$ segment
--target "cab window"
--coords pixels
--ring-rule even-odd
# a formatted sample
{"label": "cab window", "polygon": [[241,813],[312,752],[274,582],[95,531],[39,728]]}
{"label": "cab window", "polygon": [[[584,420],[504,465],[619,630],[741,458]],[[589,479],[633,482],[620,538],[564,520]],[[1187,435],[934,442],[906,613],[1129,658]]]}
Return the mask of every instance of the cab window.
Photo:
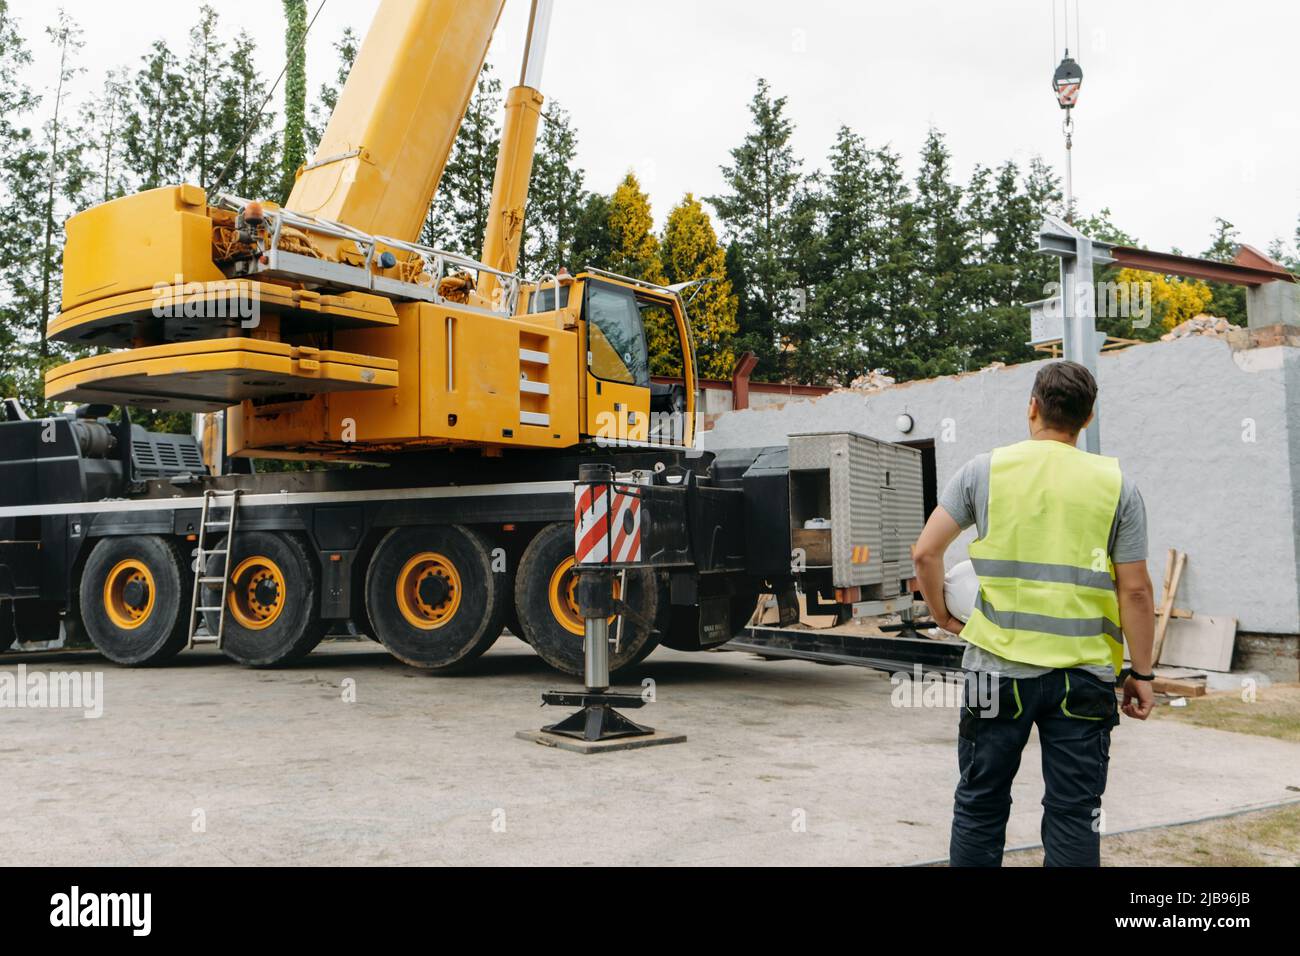
{"label": "cab window", "polygon": [[591,373],[600,379],[648,388],[650,382],[647,350],[640,314],[634,294],[629,290],[592,283],[588,287],[586,304],[589,365]]}
{"label": "cab window", "polygon": [[[537,313],[555,311],[555,288],[553,284],[547,283],[544,287],[536,291],[533,296],[533,304],[529,311]],[[569,284],[560,286],[560,308],[567,308],[569,303]]]}
{"label": "cab window", "polygon": [[680,377],[684,374],[683,369],[684,364],[682,344],[674,313],[670,306],[657,299],[639,298],[638,304],[650,354],[651,375]]}

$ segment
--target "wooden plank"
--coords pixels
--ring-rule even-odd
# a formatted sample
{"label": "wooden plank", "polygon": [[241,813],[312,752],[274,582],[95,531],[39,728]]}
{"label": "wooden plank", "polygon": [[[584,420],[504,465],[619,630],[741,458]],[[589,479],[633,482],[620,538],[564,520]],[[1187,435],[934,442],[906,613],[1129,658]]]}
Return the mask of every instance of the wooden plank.
{"label": "wooden plank", "polygon": [[1165,678],[1157,676],[1152,683],[1152,688],[1155,693],[1165,694],[1173,696],[1196,697],[1205,695],[1206,689],[1204,680],[1177,678]]}
{"label": "wooden plank", "polygon": [[[1165,589],[1156,626],[1154,645],[1152,658],[1153,666],[1159,664],[1180,579],[1187,556],[1185,552],[1180,552],[1170,549],[1167,562],[1167,570],[1165,582]],[[1169,572],[1169,560],[1173,560],[1172,573]]]}

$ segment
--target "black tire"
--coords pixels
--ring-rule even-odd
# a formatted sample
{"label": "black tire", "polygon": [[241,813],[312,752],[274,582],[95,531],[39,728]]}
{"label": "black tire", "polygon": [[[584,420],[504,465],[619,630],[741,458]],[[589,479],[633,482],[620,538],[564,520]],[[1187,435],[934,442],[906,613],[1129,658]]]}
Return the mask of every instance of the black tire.
{"label": "black tire", "polygon": [[460,668],[484,653],[502,633],[510,598],[507,574],[492,572],[491,544],[478,531],[459,525],[395,528],[383,538],[372,557],[366,576],[367,609],[374,634],[395,657],[414,667],[441,670]]}
{"label": "black tire", "polygon": [[[235,534],[235,547],[230,557],[222,652],[236,662],[251,667],[274,667],[302,659],[318,645],[329,626],[320,616],[318,568],[304,541],[296,535],[262,531],[243,531]],[[201,593],[201,606],[216,606],[221,599],[218,585],[205,585]],[[220,577],[226,555],[216,554],[209,556],[205,575]],[[213,635],[219,624],[217,612],[204,612],[205,624]]]}
{"label": "black tire", "polygon": [[153,535],[102,538],[93,548],[83,571],[79,589],[81,619],[92,643],[109,660],[128,666],[156,665],[169,660],[185,646],[192,576],[179,548],[173,541]]}
{"label": "black tire", "polygon": [[[571,574],[561,569],[573,561],[573,531],[571,523],[558,523],[547,526],[531,542],[522,556],[516,577],[515,602],[527,641],[550,666],[564,673],[577,676],[583,673],[584,658],[581,622],[566,595]],[[648,569],[627,571],[625,601],[637,611],[642,621],[625,614],[619,648],[610,652],[610,674],[624,671],[644,659],[659,644],[659,633],[667,607],[665,590],[655,572]]]}

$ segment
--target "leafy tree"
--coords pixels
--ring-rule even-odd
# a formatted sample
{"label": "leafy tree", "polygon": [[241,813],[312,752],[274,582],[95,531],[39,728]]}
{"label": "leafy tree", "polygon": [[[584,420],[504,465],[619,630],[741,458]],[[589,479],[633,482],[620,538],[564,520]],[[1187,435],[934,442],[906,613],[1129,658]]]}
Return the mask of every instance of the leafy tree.
{"label": "leafy tree", "polygon": [[[726,253],[719,243],[710,218],[697,198],[688,192],[668,216],[660,245],[660,260],[665,281],[672,284],[702,280],[699,287],[684,294],[690,301],[688,312],[694,340],[699,376],[727,379],[735,366],[736,356],[733,343],[738,330],[736,318],[738,303],[727,278]],[[660,372],[664,356],[680,357],[675,328],[647,329],[652,363],[658,374],[681,374],[681,368],[670,366],[668,372]]]}
{"label": "leafy tree", "polygon": [[[1098,290],[1098,312],[1096,323],[1098,330],[1110,336],[1147,341],[1155,341],[1167,330],[1202,313],[1213,296],[1204,282],[1108,265],[1097,268],[1095,278]],[[1099,213],[1078,220],[1075,226],[1092,238],[1118,245],[1141,247],[1139,240],[1115,223],[1112,211],[1104,207]],[[1117,307],[1114,311],[1107,305],[1113,293]],[[1128,305],[1128,315],[1122,314],[1125,298]],[[1142,314],[1149,307],[1149,315]]]}
{"label": "leafy tree", "polygon": [[280,201],[286,200],[291,190],[298,170],[306,162],[306,63],[305,42],[307,26],[306,0],[282,0],[286,23],[284,40],[286,61],[285,72],[285,102]]}
{"label": "leafy tree", "polygon": [[1163,331],[1171,329],[1185,321],[1205,313],[1213,298],[1213,293],[1208,284],[1202,281],[1162,275],[1131,269],[1122,269],[1117,272],[1116,281],[1131,288],[1137,286],[1148,288],[1153,320],[1150,333],[1141,338],[1155,338]]}
{"label": "leafy tree", "polygon": [[787,98],[773,96],[767,81],[761,79],[749,106],[752,124],[742,143],[731,151],[731,164],[720,167],[728,192],[706,199],[716,210],[737,253],[732,265],[744,273],[737,287],[744,290],[739,315],[742,348],[754,351],[759,360],[755,375],[760,378],[781,377],[789,361],[778,345],[788,330],[800,321],[801,302],[795,288],[798,278],[794,266],[794,209],[801,179],[800,164],[790,143],[794,127],[785,114]]}
{"label": "leafy tree", "polygon": [[659,257],[659,243],[653,232],[653,220],[648,197],[641,189],[639,181],[633,172],[629,172],[614,192],[609,202],[608,219],[611,249],[607,267],[613,272],[661,284],[664,279]]}

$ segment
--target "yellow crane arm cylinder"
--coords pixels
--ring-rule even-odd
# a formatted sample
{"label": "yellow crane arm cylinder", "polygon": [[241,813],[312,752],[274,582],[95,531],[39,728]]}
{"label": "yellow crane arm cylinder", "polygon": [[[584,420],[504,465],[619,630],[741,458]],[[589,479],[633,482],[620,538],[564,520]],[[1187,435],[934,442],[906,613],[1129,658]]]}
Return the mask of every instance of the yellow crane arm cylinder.
{"label": "yellow crane arm cylinder", "polygon": [[[536,89],[516,85],[507,95],[503,128],[481,259],[486,264],[507,273],[514,273],[518,261],[524,217],[543,96]],[[498,285],[494,276],[484,274],[479,286],[479,293],[489,299]]]}
{"label": "yellow crane arm cylinder", "polygon": [[358,55],[312,162],[301,169],[286,205],[292,211],[341,222],[364,232],[410,241],[417,239],[472,94],[505,0],[383,0]]}

